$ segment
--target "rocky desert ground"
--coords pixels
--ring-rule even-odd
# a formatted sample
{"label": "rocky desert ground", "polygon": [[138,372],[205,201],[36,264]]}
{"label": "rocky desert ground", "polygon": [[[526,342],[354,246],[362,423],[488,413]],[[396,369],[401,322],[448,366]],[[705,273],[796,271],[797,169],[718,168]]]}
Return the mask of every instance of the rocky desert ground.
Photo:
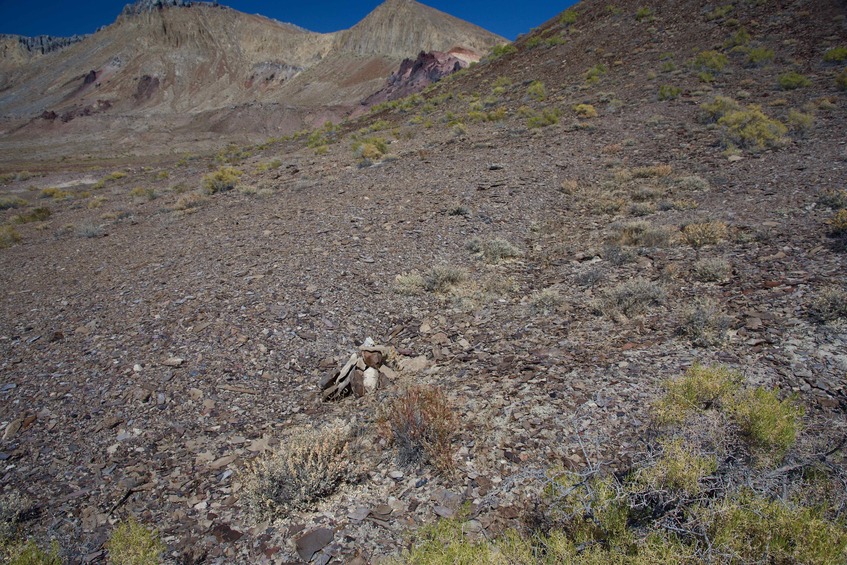
{"label": "rocky desert ground", "polygon": [[[555,470],[596,470],[618,478],[650,458],[658,437],[651,407],[692,366],[726,367],[745,381],[803,409],[795,443],[763,468],[750,452],[717,453],[715,478],[756,470],[744,484],[770,496],[804,482],[813,461],[835,486],[822,497],[821,516],[843,525],[847,356],[845,76],[847,33],[843,2],[737,2],[729,8],[682,0],[645,6],[585,1],[480,62],[412,97],[378,106],[361,118],[256,145],[220,145],[219,152],[123,160],[100,155],[4,164],[0,290],[0,399],[2,490],[29,500],[19,526],[40,544],[55,539],[68,563],[106,562],[111,530],[130,516],[158,531],[168,563],[378,562],[412,548],[423,525],[458,517],[471,538],[493,540],[508,530],[526,531]],[[324,496],[297,507],[257,511],[256,476],[264,462],[314,436],[316,429],[345,441],[345,451],[333,452],[336,479]],[[443,393],[451,426],[444,460],[403,461],[386,429],[386,412],[410,389]],[[321,388],[365,342],[386,348],[375,389],[323,401]],[[748,562],[747,558],[717,552],[704,561]],[[795,550],[787,562],[810,562]]]}

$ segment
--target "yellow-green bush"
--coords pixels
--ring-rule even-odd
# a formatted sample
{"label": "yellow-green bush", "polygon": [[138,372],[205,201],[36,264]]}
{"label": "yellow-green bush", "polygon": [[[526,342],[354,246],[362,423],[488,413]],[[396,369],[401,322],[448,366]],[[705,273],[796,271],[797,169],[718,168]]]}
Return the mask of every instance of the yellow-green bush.
{"label": "yellow-green bush", "polygon": [[0,229],[0,248],[7,248],[22,240],[20,234],[11,226],[2,226]]}
{"label": "yellow-green bush", "polygon": [[773,50],[763,47],[758,47],[752,48],[747,52],[746,64],[749,66],[763,66],[773,61],[775,55]]}
{"label": "yellow-green bush", "polygon": [[708,245],[712,245],[716,244],[727,237],[728,233],[728,227],[724,222],[718,221],[711,221],[709,222],[693,223],[685,225],[682,230],[682,236],[684,241],[691,246],[695,248],[699,248]]}
{"label": "yellow-green bush", "polygon": [[711,50],[701,52],[692,60],[692,65],[695,69],[714,73],[723,71],[729,62],[728,56],[720,52]]}
{"label": "yellow-green bush", "polygon": [[374,161],[378,160],[384,156],[388,149],[388,144],[386,140],[380,137],[366,137],[355,140],[352,146],[353,150],[357,157],[363,160]]}
{"label": "yellow-green bush", "polygon": [[573,106],[573,110],[577,115],[582,118],[592,118],[597,117],[598,113],[592,104],[577,104]]}
{"label": "yellow-green bush", "polygon": [[160,565],[161,557],[166,548],[160,540],[156,531],[149,530],[132,518],[120,524],[112,533],[106,544],[109,554],[110,562],[115,565]]}
{"label": "yellow-green bush", "polygon": [[836,83],[838,87],[842,90],[847,90],[847,68],[840,73],[840,74],[836,76]]}
{"label": "yellow-green bush", "polygon": [[652,21],[653,17],[653,11],[648,7],[639,7],[635,14],[635,19],[640,22],[645,21]]}
{"label": "yellow-green bush", "polygon": [[659,101],[671,100],[677,98],[682,92],[680,88],[672,85],[663,84],[659,88],[658,95]]}
{"label": "yellow-green bush", "polygon": [[679,438],[663,441],[661,447],[662,453],[653,465],[643,468],[636,477],[638,481],[655,490],[666,490],[680,491],[689,496],[694,496],[702,490],[700,481],[717,471],[717,462],[715,456],[703,456]]}
{"label": "yellow-green bush", "polygon": [[700,106],[704,113],[705,122],[716,122],[728,113],[740,110],[742,108],[740,104],[731,98],[718,95],[710,102],[705,103]]}
{"label": "yellow-green bush", "polygon": [[48,220],[52,213],[50,209],[46,207],[37,207],[29,211],[16,215],[12,219],[13,223],[22,224]]}
{"label": "yellow-green bush", "polygon": [[777,120],[768,117],[758,105],[750,105],[746,109],[730,111],[718,120],[718,124],[723,128],[724,141],[728,145],[732,145],[757,151],[782,146],[785,142],[785,135],[788,131],[786,126]]}
{"label": "yellow-green bush", "polygon": [[825,62],[832,62],[839,63],[847,61],[847,46],[839,46],[834,48],[833,48],[826,51],[823,58]]}
{"label": "yellow-green bush", "polygon": [[758,387],[757,388],[743,391],[734,398],[731,408],[731,412],[741,430],[755,449],[762,452],[765,460],[780,461],[788,450],[794,445],[800,426],[804,410],[791,399],[780,400],[774,391]]}
{"label": "yellow-green bush", "polygon": [[239,170],[232,167],[224,166],[215,171],[203,177],[203,184],[205,191],[209,194],[214,194],[231,190],[236,187],[239,179],[243,173]]}
{"label": "yellow-green bush", "polygon": [[56,187],[49,187],[41,190],[38,196],[40,198],[51,198],[55,200],[60,200],[70,198],[71,196],[70,192],[65,191]]}
{"label": "yellow-green bush", "polygon": [[491,49],[489,56],[492,60],[508,55],[515,53],[518,51],[517,47],[510,43],[505,44],[497,45]]}
{"label": "yellow-green bush", "polygon": [[560,113],[558,109],[554,108],[552,109],[544,109],[539,113],[531,112],[527,120],[527,126],[531,129],[547,127],[558,124]]}
{"label": "yellow-green bush", "polygon": [[27,205],[29,203],[27,201],[17,196],[9,196],[7,197],[0,197],[0,210],[4,210],[22,207]]}
{"label": "yellow-green bush", "polygon": [[527,89],[527,95],[539,102],[545,100],[547,96],[546,88],[543,82],[535,80],[531,83]]}
{"label": "yellow-green bush", "polygon": [[661,425],[682,423],[691,415],[709,409],[726,406],[740,388],[743,379],[741,375],[724,367],[708,367],[695,364],[680,378],[664,382],[665,394],[654,403],[652,412],[656,421]]}
{"label": "yellow-green bush", "polygon": [[42,549],[32,539],[24,542],[13,542],[8,544],[4,544],[0,540],[0,556],[4,557],[1,562],[5,565],[62,565],[62,560],[59,551],[59,547],[57,543],[53,542],[50,547],[49,551]]}
{"label": "yellow-green bush", "polygon": [[811,86],[811,81],[805,76],[794,71],[790,71],[779,76],[778,83],[782,90],[793,90],[806,87]]}

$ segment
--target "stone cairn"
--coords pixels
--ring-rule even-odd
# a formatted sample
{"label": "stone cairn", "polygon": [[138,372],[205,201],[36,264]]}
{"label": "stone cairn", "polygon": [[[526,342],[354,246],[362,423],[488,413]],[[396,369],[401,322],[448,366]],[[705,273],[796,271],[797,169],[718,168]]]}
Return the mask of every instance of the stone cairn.
{"label": "stone cairn", "polygon": [[380,388],[388,385],[395,374],[385,363],[389,355],[389,347],[375,345],[369,338],[360,348],[358,352],[352,354],[347,362],[340,370],[331,372],[324,376],[320,382],[321,397],[323,401],[337,400],[352,394],[359,398],[373,393]]}

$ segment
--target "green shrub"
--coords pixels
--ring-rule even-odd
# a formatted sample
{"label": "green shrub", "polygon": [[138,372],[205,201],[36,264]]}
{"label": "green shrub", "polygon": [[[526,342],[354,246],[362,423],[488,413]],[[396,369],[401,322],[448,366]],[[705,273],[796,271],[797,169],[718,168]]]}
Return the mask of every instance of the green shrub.
{"label": "green shrub", "polygon": [[830,564],[843,563],[847,549],[847,533],[843,525],[823,519],[815,510],[801,506],[789,505],[780,500],[770,500],[750,492],[742,492],[737,496],[731,497],[709,510],[702,512],[714,549],[730,557],[732,562],[745,563],[801,563]]}
{"label": "green shrub", "polygon": [[718,120],[718,124],[722,126],[725,143],[757,151],[778,147],[784,144],[787,127],[780,122],[765,115],[759,106],[751,105],[743,110],[729,111]]}
{"label": "green shrub", "polygon": [[598,64],[586,71],[585,76],[585,80],[590,84],[595,84],[599,81],[601,76],[607,73],[608,70],[606,66],[602,64]]}
{"label": "green shrub", "polygon": [[693,67],[698,70],[714,73],[721,72],[729,62],[728,58],[725,54],[712,50],[700,52],[694,59],[692,62]]}
{"label": "green shrub", "polygon": [[154,200],[156,197],[155,189],[151,187],[135,187],[130,191],[129,195],[136,198],[141,198],[150,201]]}
{"label": "green shrub", "polygon": [[573,106],[573,110],[577,115],[582,118],[592,118],[597,117],[598,113],[592,104],[577,104]]}
{"label": "green shrub", "polygon": [[531,112],[531,114],[527,120],[527,127],[533,129],[546,127],[558,124],[560,114],[559,110],[554,108],[555,109],[546,109],[539,113]]}
{"label": "green shrub", "polygon": [[681,88],[670,85],[664,84],[659,87],[658,95],[659,101],[671,100],[676,98],[682,93]]}
{"label": "green shrub", "polygon": [[117,526],[106,543],[111,563],[115,565],[158,565],[161,561],[161,557],[166,548],[159,538],[157,532],[149,530],[132,518]]}
{"label": "green shrub", "polygon": [[726,17],[734,10],[734,6],[731,4],[724,4],[726,5],[719,6],[707,13],[705,17],[706,21],[712,21],[718,19],[722,19]]}
{"label": "green shrub", "polygon": [[635,14],[635,19],[640,22],[643,21],[652,21],[653,17],[653,11],[648,7],[639,7]]}
{"label": "green shrub", "polygon": [[30,211],[14,216],[12,220],[15,223],[22,224],[48,220],[52,213],[50,209],[46,207],[36,207]]}
{"label": "green shrub", "polygon": [[10,247],[21,240],[20,234],[11,226],[2,226],[0,229],[0,249]]}
{"label": "green shrub", "polygon": [[840,73],[840,74],[836,76],[836,85],[842,90],[847,91],[847,68]]}
{"label": "green shrub", "polygon": [[665,394],[654,403],[652,412],[655,420],[661,425],[676,424],[684,422],[690,415],[711,409],[730,405],[743,380],[740,374],[723,367],[707,367],[695,363],[681,378],[664,382]]}
{"label": "green shrub", "polygon": [[203,180],[204,187],[207,194],[214,194],[231,190],[236,187],[239,179],[243,173],[239,170],[232,167],[223,166],[216,171],[205,176]]}
{"label": "green shrub", "polygon": [[497,45],[491,49],[490,54],[490,59],[495,59],[512,54],[517,53],[518,50],[516,46],[510,43],[505,44]]}
{"label": "green shrub", "polygon": [[27,201],[19,197],[15,196],[9,196],[7,197],[0,197],[0,210],[4,210],[18,208],[28,205]]}
{"label": "green shrub", "polygon": [[67,199],[71,197],[70,192],[65,191],[55,187],[49,187],[41,190],[38,196],[40,198],[51,198],[57,200]]}
{"label": "green shrub", "polygon": [[833,48],[826,51],[823,58],[825,62],[829,62],[840,63],[847,61],[847,46],[839,46],[834,48]]}
{"label": "green shrub", "polygon": [[791,109],[788,114],[786,121],[789,131],[796,135],[801,136],[811,131],[814,125],[814,115],[805,113],[792,109]]}
{"label": "green shrub", "polygon": [[12,543],[6,546],[0,545],[0,556],[5,558],[1,561],[6,565],[62,565],[62,560],[59,551],[59,546],[55,541],[51,544],[49,552],[42,549],[32,540],[27,540],[29,541]]}
{"label": "green shrub", "polygon": [[544,83],[536,80],[532,82],[529,86],[527,90],[527,95],[536,100],[540,102],[545,100],[547,95],[546,89]]}
{"label": "green shrub", "polygon": [[388,143],[384,138],[372,136],[356,139],[353,143],[352,148],[356,156],[363,161],[376,161],[380,159],[387,153],[388,147]]}
{"label": "green shrub", "polygon": [[572,25],[576,23],[577,19],[577,12],[573,9],[568,9],[561,14],[560,19],[560,23],[563,25]]}
{"label": "green shrub", "polygon": [[712,101],[702,104],[701,108],[704,112],[705,121],[710,122],[716,122],[725,115],[730,112],[738,111],[742,108],[740,104],[731,98],[718,95]]}
{"label": "green shrub", "polygon": [[749,50],[747,54],[746,63],[749,66],[760,67],[772,62],[774,60],[775,54],[772,49],[761,47],[756,47]]}
{"label": "green shrub", "polygon": [[790,71],[790,72],[780,75],[778,79],[778,83],[781,89],[786,90],[794,90],[811,86],[811,81],[805,76],[794,71]]}
{"label": "green shrub", "polygon": [[698,495],[702,490],[701,481],[717,471],[717,462],[714,456],[706,457],[700,455],[691,447],[685,444],[679,437],[661,443],[662,454],[654,464],[641,470],[637,477],[638,481],[657,491],[666,490],[681,491],[688,496]]}
{"label": "green shrub", "polygon": [[791,399],[779,400],[775,392],[761,387],[746,390],[737,395],[731,406],[732,415],[743,433],[755,449],[763,451],[767,460],[781,461],[786,452],[794,445],[804,411]]}

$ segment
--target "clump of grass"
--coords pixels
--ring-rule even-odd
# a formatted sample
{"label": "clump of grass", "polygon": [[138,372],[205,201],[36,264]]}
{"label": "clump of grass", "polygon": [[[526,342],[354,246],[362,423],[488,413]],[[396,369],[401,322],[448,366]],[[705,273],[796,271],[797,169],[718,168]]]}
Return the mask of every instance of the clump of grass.
{"label": "clump of grass", "polygon": [[635,15],[635,19],[639,22],[648,21],[652,21],[654,14],[651,8],[642,6],[637,9]]}
{"label": "clump of grass", "polygon": [[747,52],[746,65],[752,67],[760,67],[771,63],[774,59],[775,54],[773,50],[763,47],[753,47]]}
{"label": "clump of grass", "polygon": [[832,322],[841,319],[847,319],[847,290],[836,287],[832,287],[823,290],[815,296],[810,305],[810,314],[814,320],[820,323]]}
{"label": "clump of grass", "polygon": [[206,193],[210,195],[231,190],[235,188],[243,172],[231,166],[222,166],[217,170],[203,177],[203,185]]}
{"label": "clump of grass", "polygon": [[677,98],[682,92],[681,88],[672,85],[664,84],[660,86],[658,92],[658,99],[661,101],[672,100]]}
{"label": "clump of grass", "polygon": [[847,189],[827,189],[818,195],[818,203],[822,206],[834,209],[835,210],[843,209],[847,208]]}
{"label": "clump of grass", "polygon": [[737,102],[731,98],[718,95],[712,101],[702,104],[701,108],[704,112],[704,121],[709,122],[716,122],[729,113],[741,110],[742,106]]}
{"label": "clump of grass", "polygon": [[813,129],[814,123],[814,115],[791,109],[788,114],[786,123],[790,132],[798,136],[803,136]]}
{"label": "clump of grass", "polygon": [[46,207],[37,207],[29,211],[21,214],[15,215],[12,219],[13,223],[22,224],[31,223],[40,221],[44,221],[50,218],[52,214],[51,210]]}
{"label": "clump of grass", "polygon": [[847,236],[847,209],[841,209],[836,212],[834,216],[827,221],[829,227],[828,236],[838,238]]}
{"label": "clump of grass", "polygon": [[671,232],[663,226],[657,226],[648,221],[642,220],[638,220],[625,223],[617,229],[616,241],[622,245],[631,246],[656,247],[662,247],[668,245],[671,240]]}
{"label": "clump of grass", "polygon": [[657,178],[666,177],[673,173],[673,169],[671,165],[663,164],[656,165],[634,168],[631,173],[633,178],[639,179],[640,178]]}
{"label": "clump of grass", "polygon": [[530,301],[530,305],[533,312],[541,314],[551,313],[556,311],[564,304],[564,299],[558,291],[552,288],[548,288],[533,294]]}
{"label": "clump of grass", "polygon": [[104,177],[108,180],[112,181],[116,181],[124,178],[127,177],[127,173],[126,173],[122,171],[115,171]]}
{"label": "clump of grass", "polygon": [[71,197],[70,192],[54,187],[49,187],[41,190],[38,196],[40,198],[51,198],[57,200],[67,199]]}
{"label": "clump of grass", "polygon": [[731,407],[731,412],[741,431],[756,450],[760,451],[766,461],[781,461],[789,449],[794,445],[804,412],[801,406],[797,405],[792,399],[780,400],[774,391],[759,387],[745,390],[736,396]]}
{"label": "clump of grass", "polygon": [[728,227],[724,222],[718,221],[709,221],[711,222],[693,223],[689,224],[683,227],[682,232],[683,241],[692,247],[698,249],[707,245],[715,245],[728,236]]}
{"label": "clump of grass", "polygon": [[811,86],[811,81],[805,76],[794,71],[790,71],[779,76],[778,83],[782,90],[794,90]]}
{"label": "clump of grass", "polygon": [[516,53],[518,50],[516,46],[510,43],[495,45],[491,50],[489,56],[490,60],[495,60],[502,57]]}
{"label": "clump of grass", "polygon": [[560,23],[567,26],[575,24],[577,20],[577,11],[573,9],[569,9],[561,14],[560,19]]}
{"label": "clump of grass", "polygon": [[827,50],[824,55],[823,60],[826,62],[837,63],[841,63],[847,60],[847,46],[839,46],[834,48]]}
{"label": "clump of grass", "polygon": [[527,120],[527,126],[531,129],[547,127],[558,124],[560,113],[558,109],[554,108],[552,109],[544,109],[539,113],[531,112]]}
{"label": "clump of grass", "polygon": [[158,565],[166,548],[155,530],[149,530],[133,518],[131,518],[117,526],[106,543],[109,554],[110,562],[116,565]]}
{"label": "clump of grass", "polygon": [[356,157],[364,162],[372,162],[380,160],[387,152],[388,148],[388,142],[382,137],[371,136],[357,139],[353,143],[352,148]]}
{"label": "clump of grass", "polygon": [[847,69],[846,69],[836,76],[836,84],[840,90],[847,90]]}
{"label": "clump of grass", "polygon": [[629,318],[646,313],[650,308],[662,305],[665,301],[665,292],[659,285],[644,279],[633,279],[614,288],[604,292],[600,301],[595,310],[602,314],[615,318],[622,316]]}
{"label": "clump of grass", "polygon": [[573,110],[577,115],[578,117],[585,118],[592,118],[597,117],[598,113],[592,104],[577,104],[573,106]]}
{"label": "clump of grass", "polygon": [[467,274],[463,270],[455,267],[444,265],[434,266],[423,274],[423,287],[425,291],[444,293],[457,284],[465,280]]}
{"label": "clump of grass", "polygon": [[282,166],[283,162],[279,159],[273,159],[273,160],[260,163],[258,164],[256,169],[258,173],[267,172],[267,171],[277,169]]}
{"label": "clump of grass", "polygon": [[691,64],[693,68],[702,71],[712,73],[718,73],[724,70],[730,61],[727,56],[719,51],[707,50],[699,53],[693,60]]}
{"label": "clump of grass", "polygon": [[607,67],[602,64],[598,64],[586,71],[585,75],[585,79],[587,83],[591,84],[595,84],[600,81],[600,77],[607,73]]}
{"label": "clump of grass", "polygon": [[0,229],[0,249],[10,247],[17,243],[21,241],[21,237],[19,233],[11,226],[2,226]]}
{"label": "clump of grass", "polygon": [[88,222],[77,225],[75,232],[77,236],[82,237],[89,238],[93,238],[100,237],[104,233],[104,229],[102,225]]}
{"label": "clump of grass", "polygon": [[319,500],[333,493],[345,481],[350,470],[351,427],[335,424],[316,430],[299,430],[282,443],[279,451],[250,464],[243,493],[243,501],[253,514],[263,519],[283,516],[292,511],[309,509]]}
{"label": "clump of grass", "polygon": [[177,211],[184,211],[198,207],[204,203],[206,199],[203,195],[197,192],[189,192],[181,195],[175,204],[173,209]]}
{"label": "clump of grass", "polygon": [[714,301],[707,299],[699,299],[684,313],[682,322],[679,328],[679,333],[689,339],[694,346],[701,347],[710,347],[719,345],[725,340],[727,331],[731,323],[731,318],[725,315]]}
{"label": "clump of grass", "polygon": [[391,402],[379,417],[378,425],[383,434],[391,440],[397,449],[399,463],[404,466],[410,466],[428,462],[440,470],[447,471],[453,467],[453,451],[451,443],[456,431],[458,421],[444,393],[438,388],[426,386],[411,386]]}
{"label": "clump of grass", "polygon": [[698,176],[687,176],[678,179],[674,182],[676,186],[683,190],[694,191],[707,191],[710,187],[708,181]]}
{"label": "clump of grass", "polygon": [[730,111],[724,115],[718,120],[718,124],[722,127],[725,144],[758,151],[770,148],[780,147],[785,144],[785,136],[788,128],[780,122],[765,115],[760,107],[756,105],[750,105],[746,109]]}
{"label": "clump of grass", "polygon": [[0,210],[3,210],[19,208],[28,205],[28,202],[24,199],[17,196],[9,196],[7,197],[0,197]]}
{"label": "clump of grass", "polygon": [[466,248],[473,253],[478,254],[487,262],[493,264],[497,263],[505,259],[515,258],[522,255],[521,251],[507,240],[501,238],[497,238],[483,241],[477,238],[473,238],[466,243]]}
{"label": "clump of grass", "polygon": [[702,282],[722,282],[728,280],[731,273],[731,266],[728,261],[722,258],[704,258],[695,262],[692,268],[692,272],[695,278]]}
{"label": "clump of grass", "polygon": [[128,193],[131,197],[144,199],[150,201],[154,200],[157,196],[154,188],[150,187],[135,187]]}
{"label": "clump of grass", "polygon": [[527,89],[527,95],[537,101],[541,102],[545,100],[547,96],[546,88],[543,82],[536,80],[529,85]]}
{"label": "clump of grass", "polygon": [[425,291],[426,282],[422,274],[416,273],[404,273],[396,276],[393,287],[395,292],[404,295],[417,295]]}

